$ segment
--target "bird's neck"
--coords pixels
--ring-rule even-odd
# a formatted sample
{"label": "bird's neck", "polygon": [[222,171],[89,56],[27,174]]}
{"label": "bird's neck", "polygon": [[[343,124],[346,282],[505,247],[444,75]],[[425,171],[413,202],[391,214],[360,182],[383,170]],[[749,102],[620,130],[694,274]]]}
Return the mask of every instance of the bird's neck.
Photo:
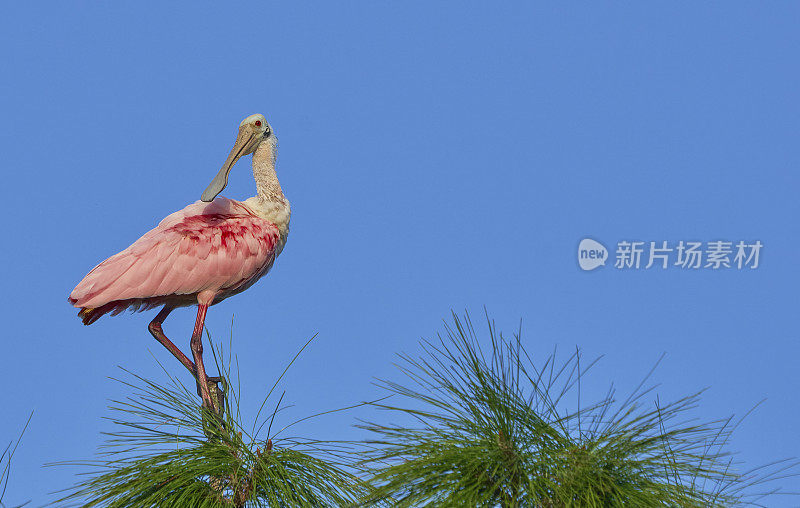
{"label": "bird's neck", "polygon": [[257,190],[257,196],[249,199],[245,202],[261,217],[274,223],[279,229],[284,240],[288,232],[288,228],[290,217],[290,205],[284,195],[276,174],[275,167],[277,152],[277,140],[273,135],[260,144],[253,155],[252,162],[253,173]]}
{"label": "bird's neck", "polygon": [[275,167],[277,152],[277,142],[274,136],[272,136],[261,143],[253,154],[252,167],[257,189],[257,196],[265,201],[282,202],[286,201],[276,174]]}

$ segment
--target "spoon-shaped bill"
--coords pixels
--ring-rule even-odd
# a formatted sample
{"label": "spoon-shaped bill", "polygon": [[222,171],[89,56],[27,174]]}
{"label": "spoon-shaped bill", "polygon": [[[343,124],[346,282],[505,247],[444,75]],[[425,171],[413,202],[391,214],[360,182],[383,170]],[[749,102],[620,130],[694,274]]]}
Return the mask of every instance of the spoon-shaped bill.
{"label": "spoon-shaped bill", "polygon": [[236,142],[230,152],[228,157],[215,177],[201,195],[201,200],[205,202],[210,202],[227,187],[229,173],[239,158],[251,152],[256,136],[252,134],[245,133],[240,130],[240,134]]}

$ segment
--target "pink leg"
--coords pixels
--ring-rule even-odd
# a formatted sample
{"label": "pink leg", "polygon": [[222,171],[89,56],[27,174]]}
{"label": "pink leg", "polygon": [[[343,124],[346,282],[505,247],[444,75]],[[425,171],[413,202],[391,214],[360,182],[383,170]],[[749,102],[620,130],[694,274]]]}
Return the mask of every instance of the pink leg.
{"label": "pink leg", "polygon": [[195,364],[196,378],[199,385],[200,393],[203,400],[203,406],[212,411],[217,411],[209,393],[208,378],[205,369],[202,356],[203,352],[202,337],[205,318],[208,307],[212,302],[215,295],[210,291],[203,291],[198,296],[198,309],[196,321],[190,344],[192,351]]}
{"label": "pink leg", "polygon": [[[174,308],[166,305],[151,322],[148,327],[151,334],[184,365],[195,378],[197,377],[195,364],[172,342],[166,336],[163,331],[162,326],[164,321]],[[222,377],[207,377],[208,381],[218,383],[222,381]]]}
{"label": "pink leg", "polygon": [[153,337],[157,340],[168,350],[195,376],[195,366],[178,347],[167,338],[162,329],[162,324],[166,318],[171,312],[174,309],[167,304],[150,323],[148,328]]}

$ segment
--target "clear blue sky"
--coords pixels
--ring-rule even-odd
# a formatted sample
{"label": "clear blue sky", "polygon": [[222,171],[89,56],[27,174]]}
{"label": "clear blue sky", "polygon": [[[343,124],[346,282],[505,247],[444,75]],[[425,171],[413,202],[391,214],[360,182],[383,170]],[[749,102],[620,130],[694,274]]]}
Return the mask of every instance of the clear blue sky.
{"label": "clear blue sky", "polygon": [[[93,265],[127,246],[166,215],[197,199],[227,155],[240,120],[253,112],[265,113],[280,140],[278,174],[294,211],[289,241],[271,274],[248,291],[211,309],[206,323],[214,336],[228,336],[232,315],[247,404],[253,404],[303,342],[316,332],[320,337],[291,370],[285,386],[293,418],[377,396],[372,377],[396,378],[394,352],[418,352],[417,339],[435,334],[451,308],[480,315],[485,304],[501,329],[514,330],[522,317],[526,345],[535,354],[580,346],[588,357],[606,355],[591,378],[600,392],[613,380],[622,390],[631,390],[664,351],[667,357],[654,376],[663,399],[710,387],[697,416],[707,419],[743,413],[764,397],[767,401],[741,428],[731,446],[751,465],[800,454],[797,300],[800,133],[798,4],[751,2],[532,6],[526,3],[337,2],[333,5],[196,2],[178,4],[14,2],[0,19],[0,121],[5,229],[1,301],[3,324],[0,440],[14,438],[31,409],[36,412],[14,467],[6,501],[45,503],[46,493],[72,484],[74,470],[42,467],[44,462],[90,458],[100,440],[107,399],[126,393],[107,377],[118,375],[117,365],[158,378],[151,353],[180,373],[181,368],[149,335],[145,326],[154,314],[119,316],[84,328],[65,298]],[[757,270],[579,270],[576,246],[587,235],[613,248],[617,241],[760,240],[764,247]],[[351,413],[308,424],[302,431],[318,437],[357,438]],[[235,167],[225,196],[244,199],[255,192],[247,158]],[[165,324],[167,334],[186,349],[194,311],[179,310]],[[786,480],[783,488],[798,491],[797,481]]]}

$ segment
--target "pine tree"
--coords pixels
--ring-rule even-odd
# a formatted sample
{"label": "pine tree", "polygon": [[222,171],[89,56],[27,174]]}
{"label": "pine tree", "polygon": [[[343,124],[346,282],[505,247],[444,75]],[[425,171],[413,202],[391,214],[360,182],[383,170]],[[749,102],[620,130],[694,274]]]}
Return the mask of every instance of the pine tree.
{"label": "pine tree", "polygon": [[483,349],[468,315],[461,319],[453,313],[453,322],[436,341],[422,341],[423,354],[418,358],[402,354],[400,368],[407,382],[381,381],[381,386],[395,396],[396,404],[379,404],[392,418],[407,421],[411,425],[368,422],[361,426],[376,436],[369,441],[370,449],[364,452],[363,465],[371,467],[373,491],[368,498],[373,503],[400,506],[539,507],[690,507],[733,506],[757,501],[762,497],[752,488],[796,472],[797,462],[783,461],[737,474],[733,457],[725,449],[736,424],[733,419],[694,423],[689,413],[700,403],[700,392],[663,404],[646,385],[647,378],[627,397],[620,401],[612,385],[603,399],[571,409],[567,400],[580,400],[580,384],[593,362],[582,364],[579,350],[558,363],[555,352],[537,364],[529,357],[518,332],[511,340],[498,333],[488,316],[488,347]]}

